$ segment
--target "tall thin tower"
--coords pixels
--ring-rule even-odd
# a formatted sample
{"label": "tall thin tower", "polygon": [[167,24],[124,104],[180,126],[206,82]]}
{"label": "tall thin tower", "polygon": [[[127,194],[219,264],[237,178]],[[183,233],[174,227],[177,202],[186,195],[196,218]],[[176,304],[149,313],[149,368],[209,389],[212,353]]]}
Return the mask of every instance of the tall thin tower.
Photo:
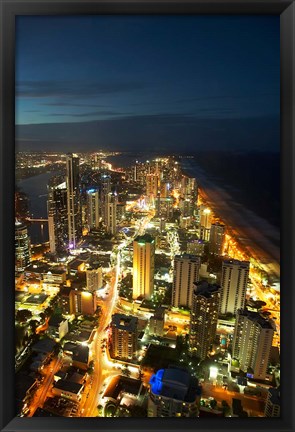
{"label": "tall thin tower", "polygon": [[80,203],[80,192],[79,185],[80,181],[79,174],[79,157],[75,154],[67,154],[66,162],[67,176],[66,174],[67,197],[68,224],[69,249],[76,248],[77,244],[81,238],[82,234],[81,206]]}
{"label": "tall thin tower", "polygon": [[150,298],[153,293],[154,285],[154,259],[155,249],[154,238],[148,234],[144,234],[146,235],[136,237],[136,238],[133,242],[133,298],[135,299],[139,297]]}

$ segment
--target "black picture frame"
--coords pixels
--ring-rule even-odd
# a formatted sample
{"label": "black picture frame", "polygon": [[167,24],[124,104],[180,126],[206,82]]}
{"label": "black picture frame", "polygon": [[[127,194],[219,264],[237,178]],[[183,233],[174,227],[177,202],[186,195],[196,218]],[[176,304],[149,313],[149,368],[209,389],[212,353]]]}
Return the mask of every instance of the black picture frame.
{"label": "black picture frame", "polygon": [[[1,288],[0,309],[1,330],[0,405],[0,421],[1,431],[9,432],[16,431],[93,431],[97,430],[124,431],[137,430],[146,431],[153,430],[170,431],[179,429],[213,431],[221,430],[290,431],[295,430],[294,413],[294,341],[294,270],[295,266],[293,221],[294,213],[294,155],[293,146],[295,142],[294,131],[295,120],[294,111],[294,87],[295,8],[294,1],[288,0],[190,0],[155,0],[135,1],[115,0],[101,1],[97,0],[87,1],[71,0],[57,1],[25,0],[21,1],[1,0],[1,138],[1,149],[0,160],[1,166],[0,229],[1,234],[0,265]],[[282,403],[281,418],[270,419],[266,418],[230,419],[217,420],[213,419],[176,419],[154,418],[140,419],[50,418],[15,418],[14,407],[14,212],[14,61],[15,16],[23,15],[114,14],[271,14],[280,15],[281,37],[281,193],[282,206],[281,227],[281,285],[282,289],[281,306],[282,311],[281,320],[282,333],[281,338],[282,351],[281,356],[282,371],[281,384]]]}

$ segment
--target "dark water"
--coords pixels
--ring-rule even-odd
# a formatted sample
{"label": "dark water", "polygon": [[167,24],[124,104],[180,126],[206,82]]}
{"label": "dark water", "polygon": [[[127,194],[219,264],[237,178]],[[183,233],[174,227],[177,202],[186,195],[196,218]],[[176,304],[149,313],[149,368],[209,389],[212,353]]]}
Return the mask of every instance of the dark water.
{"label": "dark water", "polygon": [[[26,179],[19,180],[17,183],[18,187],[27,195],[29,202],[28,201],[30,216],[33,218],[43,218],[47,219],[47,186],[49,179],[53,176],[58,174],[58,172],[52,172],[48,173],[43,173],[36,176],[30,177]],[[32,244],[37,244],[42,243],[48,241],[48,225],[47,221],[42,224],[38,222],[33,222],[29,227],[29,233],[31,240]]]}

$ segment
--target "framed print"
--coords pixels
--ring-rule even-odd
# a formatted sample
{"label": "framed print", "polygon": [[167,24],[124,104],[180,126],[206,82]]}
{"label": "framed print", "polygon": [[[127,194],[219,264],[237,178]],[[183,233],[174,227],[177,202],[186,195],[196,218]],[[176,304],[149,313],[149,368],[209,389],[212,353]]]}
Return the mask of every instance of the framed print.
{"label": "framed print", "polygon": [[286,1],[118,1],[1,1],[1,8],[1,242],[1,413],[1,431],[69,430],[221,430],[293,430],[294,346],[293,240],[294,194],[294,1]]}

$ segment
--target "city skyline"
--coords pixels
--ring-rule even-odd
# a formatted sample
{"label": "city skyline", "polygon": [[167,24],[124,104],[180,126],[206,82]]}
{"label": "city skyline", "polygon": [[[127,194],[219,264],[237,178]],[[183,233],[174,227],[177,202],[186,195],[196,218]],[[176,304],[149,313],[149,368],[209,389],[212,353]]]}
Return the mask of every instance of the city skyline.
{"label": "city skyline", "polygon": [[[273,253],[280,250],[264,231],[255,237],[255,218],[244,225],[239,225],[239,215],[229,216],[217,198],[216,191],[199,185],[198,178],[187,173],[187,166],[194,167],[194,158],[173,155],[133,162],[123,168],[120,163],[126,156],[120,153],[98,151],[79,153],[17,153],[16,173],[18,178],[16,196],[15,248],[16,402],[19,417],[57,416],[66,417],[280,417],[280,266]],[[38,185],[45,180],[48,193],[38,195],[37,188],[28,196],[22,189],[23,180]],[[32,212],[30,198],[47,201],[47,217]],[[40,225],[39,237],[33,241],[31,235],[34,224]],[[48,238],[44,233],[44,226],[48,223]],[[108,161],[117,158],[115,164]]]}
{"label": "city skyline", "polygon": [[15,223],[15,336],[16,410],[20,417],[242,417],[280,417],[280,22],[277,16],[203,15],[97,15],[93,16],[22,16],[16,18],[15,121],[16,156]]}

